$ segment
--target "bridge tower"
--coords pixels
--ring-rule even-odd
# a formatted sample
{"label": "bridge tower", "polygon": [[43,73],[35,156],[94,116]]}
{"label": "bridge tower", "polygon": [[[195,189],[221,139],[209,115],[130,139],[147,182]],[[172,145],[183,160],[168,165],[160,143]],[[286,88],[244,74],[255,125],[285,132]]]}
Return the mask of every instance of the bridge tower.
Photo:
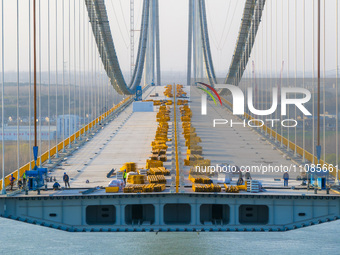
{"label": "bridge tower", "polygon": [[204,75],[203,70],[203,61],[204,61],[203,57],[201,28],[200,19],[199,0],[189,0],[189,9],[188,32],[188,53],[187,76],[187,85],[191,84],[192,77],[194,80],[202,79]]}
{"label": "bridge tower", "polygon": [[160,53],[159,30],[159,5],[158,0],[149,0],[150,2],[148,36],[147,50],[146,52],[145,71],[144,76],[145,80],[145,84],[148,85],[152,84],[159,85],[161,84],[160,61]]}

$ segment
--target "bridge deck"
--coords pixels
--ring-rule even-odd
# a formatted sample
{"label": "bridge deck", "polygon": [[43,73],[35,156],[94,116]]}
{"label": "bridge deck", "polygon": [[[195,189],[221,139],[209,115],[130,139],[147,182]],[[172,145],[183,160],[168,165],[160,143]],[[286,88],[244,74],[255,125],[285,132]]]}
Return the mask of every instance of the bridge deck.
{"label": "bridge deck", "polygon": [[[154,137],[157,127],[156,112],[132,112],[132,105],[129,105],[117,118],[105,125],[87,142],[64,160],[61,165],[52,170],[49,176],[55,177],[63,187],[62,176],[65,171],[70,177],[71,189],[56,191],[41,191],[41,195],[76,195],[80,192],[93,187],[105,187],[113,179],[105,177],[113,167],[117,171],[126,162],[136,162],[139,168],[145,167],[145,163],[151,152],[150,144]],[[231,165],[242,166],[280,165],[292,168],[299,163],[286,159],[285,149],[277,147],[254,130],[237,125],[233,127],[225,126],[212,127],[212,120],[217,118],[222,119],[233,119],[236,123],[241,121],[234,116],[225,107],[217,106],[208,101],[208,116],[200,116],[200,105],[196,99],[200,95],[196,89],[189,91],[189,87],[185,87],[186,92],[191,93],[191,106],[193,113],[192,124],[203,141],[199,144],[203,147],[203,155],[205,159],[210,159],[212,165],[227,163]],[[296,190],[282,189],[284,181],[274,181],[274,178],[282,178],[282,172],[276,173],[252,173],[252,179],[261,180],[264,187],[271,187],[258,195],[283,194],[292,195],[310,194],[314,193],[305,189]],[[187,193],[192,193],[191,183],[188,179],[190,167],[184,166],[182,162],[186,155],[185,141],[182,132],[181,124],[179,122],[179,140],[181,165],[184,174],[184,186],[181,191]],[[155,99],[164,99],[163,93],[164,87],[152,87],[145,93],[148,100],[150,94],[156,92],[160,95]],[[300,174],[298,166],[296,172],[291,172],[289,186],[299,186],[301,182],[294,179]],[[167,153],[168,161],[164,164],[166,168],[171,169],[171,141]],[[167,189],[163,192],[170,192],[171,177],[167,177]],[[105,190],[99,189],[91,195],[100,195],[105,194]],[[232,184],[235,185],[239,175],[234,173]],[[30,191],[28,196],[36,196],[36,191]],[[317,195],[325,195],[325,191],[319,191]],[[15,196],[25,196],[21,192]],[[217,181],[216,177],[212,180]]]}

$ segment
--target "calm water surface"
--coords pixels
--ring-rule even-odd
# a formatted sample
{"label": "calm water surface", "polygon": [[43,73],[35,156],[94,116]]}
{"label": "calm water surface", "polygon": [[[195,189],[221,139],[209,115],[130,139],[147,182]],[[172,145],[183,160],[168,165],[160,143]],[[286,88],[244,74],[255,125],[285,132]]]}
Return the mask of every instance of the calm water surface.
{"label": "calm water surface", "polygon": [[225,233],[160,233],[156,235],[155,233],[70,233],[0,218],[0,254],[121,254],[145,254],[149,255],[158,254],[272,254],[340,254],[340,221],[332,222],[287,232],[258,233],[237,233],[233,232]]}

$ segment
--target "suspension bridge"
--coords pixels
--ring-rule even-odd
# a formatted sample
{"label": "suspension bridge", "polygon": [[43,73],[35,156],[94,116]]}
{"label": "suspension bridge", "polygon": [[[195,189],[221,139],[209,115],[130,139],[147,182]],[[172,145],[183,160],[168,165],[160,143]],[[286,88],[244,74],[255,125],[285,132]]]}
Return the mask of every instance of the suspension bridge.
{"label": "suspension bridge", "polygon": [[[234,4],[243,8],[243,15],[226,19],[226,23],[237,24],[239,30],[235,42],[229,42],[228,49],[233,52],[232,58],[216,68],[213,54],[212,35],[213,25],[209,23],[208,0],[188,0],[186,84],[162,83],[161,48],[161,34],[166,32],[160,25],[160,4],[158,0],[141,0],[140,29],[136,30],[134,0],[130,0],[130,71],[122,68],[117,45],[119,34],[112,26],[113,20],[108,11],[114,4],[108,0],[37,0],[17,1],[10,18],[5,12],[8,1],[1,0],[1,33],[2,171],[0,183],[0,216],[7,218],[73,232],[84,231],[285,231],[335,220],[340,217],[339,177],[338,30],[338,1],[246,0]],[[16,65],[15,78],[6,71],[6,64],[15,60]],[[134,48],[136,31],[139,35],[136,53]]]}

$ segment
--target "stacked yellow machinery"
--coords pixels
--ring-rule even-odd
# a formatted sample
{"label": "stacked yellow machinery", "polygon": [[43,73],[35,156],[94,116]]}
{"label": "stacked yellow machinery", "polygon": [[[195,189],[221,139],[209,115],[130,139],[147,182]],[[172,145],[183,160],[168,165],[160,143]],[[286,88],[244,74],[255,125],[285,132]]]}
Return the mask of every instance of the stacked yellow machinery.
{"label": "stacked yellow machinery", "polygon": [[[153,192],[160,192],[165,190],[165,186],[166,180],[163,174],[169,174],[169,171],[163,167],[156,168],[152,168],[146,173],[152,173],[148,177],[144,174],[146,170],[142,169],[137,169],[136,163],[132,162],[127,162],[120,168],[123,172],[125,169],[128,174],[128,176],[126,181],[127,183],[123,190],[124,193],[130,193]],[[106,187],[107,192],[118,192],[119,188],[117,187]],[[146,183],[149,182],[149,184]]]}
{"label": "stacked yellow machinery", "polygon": [[201,138],[196,134],[195,129],[191,124],[192,112],[188,105],[184,105],[180,108],[182,124],[184,137],[186,141],[185,144],[188,147],[187,152],[187,157],[184,161],[184,164],[188,166],[209,166],[210,164],[210,160],[206,160],[201,156],[202,154],[202,147],[197,144],[201,142]]}
{"label": "stacked yellow machinery", "polygon": [[128,185],[123,188],[124,193],[134,193],[151,192],[161,192],[165,190],[165,184],[139,184],[135,185]]}
{"label": "stacked yellow machinery", "polygon": [[154,184],[166,184],[166,180],[164,176],[170,174],[170,171],[164,168],[162,163],[167,161],[166,153],[168,146],[167,148],[166,142],[169,141],[168,136],[168,132],[169,126],[168,122],[170,121],[170,108],[164,105],[159,106],[159,111],[156,116],[158,124],[157,131],[156,130],[155,140],[151,143],[152,149],[152,154],[147,162],[147,166],[146,167],[150,170],[146,173],[148,174],[148,179],[149,183]]}
{"label": "stacked yellow machinery", "polygon": [[151,100],[143,100],[146,102],[150,102],[152,101],[154,106],[159,106],[163,104],[168,105],[172,105],[173,101],[172,103],[172,100],[155,100],[149,99]]}
{"label": "stacked yellow machinery", "polygon": [[177,101],[177,105],[184,105],[188,104],[188,100],[186,100],[178,99]]}
{"label": "stacked yellow machinery", "polygon": [[219,185],[209,184],[193,184],[192,188],[194,192],[221,192],[221,187]]}
{"label": "stacked yellow machinery", "polygon": [[149,185],[144,185],[143,190],[143,192],[161,192],[165,190],[165,184],[147,184]]}
{"label": "stacked yellow machinery", "polygon": [[187,95],[187,94],[183,89],[183,85],[181,85],[177,84],[176,89],[176,96],[177,98],[186,97]]}
{"label": "stacked yellow machinery", "polygon": [[127,178],[127,183],[134,184],[144,184],[145,182],[145,175],[135,174],[130,173]]}
{"label": "stacked yellow machinery", "polygon": [[171,98],[173,97],[172,89],[172,85],[167,85],[165,91],[163,92],[164,96]]}
{"label": "stacked yellow machinery", "polygon": [[[187,157],[184,161],[184,165],[193,167],[200,166],[210,166],[211,162],[202,156],[202,148],[199,144],[201,141],[200,137],[197,134],[195,128],[191,125],[192,112],[185,100],[179,101],[179,99],[177,104],[184,105],[180,108],[182,125],[183,129],[183,133],[185,140],[185,144],[187,147]],[[189,179],[193,184],[192,188],[194,192],[220,192],[222,188],[218,185],[214,185],[209,177],[203,173],[191,171],[190,172]],[[182,94],[179,88],[178,94]]]}
{"label": "stacked yellow machinery", "polygon": [[228,185],[224,183],[225,191],[228,193],[239,193],[239,188],[236,186],[228,186]]}
{"label": "stacked yellow machinery", "polygon": [[148,175],[148,179],[149,183],[158,183],[162,184],[160,183],[166,184],[166,180],[164,176],[165,175]]}
{"label": "stacked yellow machinery", "polygon": [[132,172],[136,172],[137,168],[136,163],[134,162],[128,162],[124,164],[120,169],[120,171],[122,171],[126,170],[127,173]]}
{"label": "stacked yellow machinery", "polygon": [[124,193],[139,193],[143,192],[143,187],[146,185],[141,184],[137,184],[135,185],[126,185],[123,190]]}
{"label": "stacked yellow machinery", "polygon": [[210,184],[212,183],[211,179],[207,176],[199,174],[195,175],[191,174],[189,176],[189,180],[194,183],[206,184]]}
{"label": "stacked yellow machinery", "polygon": [[120,171],[126,171],[126,173],[129,173],[127,180],[127,183],[134,184],[144,184],[145,182],[145,176],[140,174],[138,174],[137,170],[137,166],[135,162],[126,162],[120,169]]}
{"label": "stacked yellow machinery", "polygon": [[164,167],[158,167],[156,168],[150,168],[148,172],[147,171],[148,175],[170,175],[170,171]]}
{"label": "stacked yellow machinery", "polygon": [[163,162],[167,161],[166,150],[167,152],[168,147],[166,144],[167,141],[169,141],[168,136],[168,132],[169,126],[168,121],[170,121],[170,110],[167,106],[163,105],[159,106],[159,111],[156,116],[157,118],[158,125],[154,141],[153,140],[151,144],[152,148],[152,154],[146,163],[146,168],[148,169],[155,168],[160,169],[158,168],[163,167]]}
{"label": "stacked yellow machinery", "polygon": [[[124,189],[124,193],[130,193],[153,192],[160,192],[165,190],[165,186],[166,182],[165,175],[169,175],[170,171],[163,167],[163,162],[167,162],[167,158],[166,154],[168,147],[165,143],[169,141],[168,137],[168,133],[170,117],[170,109],[168,105],[173,103],[169,100],[165,102],[163,101],[154,101],[154,105],[160,105],[159,110],[156,116],[158,124],[154,141],[153,140],[151,144],[152,148],[152,153],[150,157],[146,162],[147,176],[147,180],[145,175],[132,174],[128,176],[127,183],[128,183]],[[169,93],[169,88],[171,90],[171,85],[169,85],[165,93],[168,97],[172,97],[172,93]],[[150,184],[146,184],[147,181]]]}

